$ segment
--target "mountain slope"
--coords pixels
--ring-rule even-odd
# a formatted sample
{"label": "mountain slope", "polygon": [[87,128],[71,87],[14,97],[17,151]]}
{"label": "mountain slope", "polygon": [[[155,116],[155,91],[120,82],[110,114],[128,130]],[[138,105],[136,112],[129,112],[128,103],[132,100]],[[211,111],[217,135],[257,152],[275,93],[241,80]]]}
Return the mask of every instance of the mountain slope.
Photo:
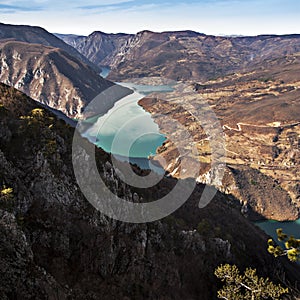
{"label": "mountain slope", "polygon": [[67,44],[73,47],[75,49],[78,42],[78,41],[86,39],[86,36],[71,34],[65,34],[53,33],[56,37],[62,40]]}
{"label": "mountain slope", "polygon": [[[216,299],[217,281],[213,274],[214,268],[219,264],[225,262],[237,263],[240,268],[251,266],[258,268],[259,275],[270,277],[274,282],[285,277],[293,286],[300,275],[299,268],[283,259],[276,259],[266,252],[266,235],[253,225],[242,216],[229,198],[219,193],[216,197],[205,209],[199,210],[198,205],[199,196],[204,188],[200,184],[190,200],[177,212],[164,220],[146,224],[128,224],[111,220],[95,210],[84,198],[78,187],[72,170],[71,143],[74,131],[34,101],[10,87],[0,84],[0,254],[0,299],[76,299],[80,300],[101,299]],[[134,190],[120,181],[112,167],[107,154],[98,149],[96,155],[100,174],[108,186],[123,186],[119,193],[129,201],[137,196],[152,200],[169,190],[175,184],[174,179],[166,178],[155,188],[144,190]],[[83,156],[78,159],[91,159],[84,153],[86,145],[83,141],[82,146]],[[87,177],[87,185],[91,178]]]}
{"label": "mountain slope", "polygon": [[79,51],[83,55],[96,65],[100,67],[103,66],[107,66],[111,65],[113,60],[115,56],[121,55],[120,51],[121,47],[127,43],[129,38],[133,36],[129,34],[108,34],[98,31],[93,32],[93,33],[86,37],[70,35],[56,35],[67,43]]}
{"label": "mountain slope", "polygon": [[[197,145],[198,153],[192,153],[188,150],[190,146],[186,140],[181,141],[182,145],[186,148],[191,164],[196,160],[201,162],[205,165],[211,163],[211,152],[210,143],[201,126],[201,122],[193,117],[202,112],[202,103],[208,103],[215,113],[221,123],[226,142],[223,146],[226,151],[225,161],[228,167],[219,189],[227,193],[232,194],[243,203],[245,211],[254,218],[263,216],[268,219],[285,220],[294,220],[300,218],[300,193],[299,184],[300,144],[299,140],[300,132],[299,102],[300,92],[300,57],[299,53],[260,63],[251,72],[234,74],[196,85],[183,98],[181,93],[170,96],[170,102],[157,99],[142,99],[139,103],[148,111],[152,113],[161,130],[168,136],[168,141],[157,151],[167,159],[168,171],[175,176],[179,176],[176,163],[178,158],[173,141],[177,141],[183,128],[189,131]],[[203,168],[198,180],[204,183],[218,182],[213,174],[208,172]],[[184,127],[174,127],[169,124],[172,119],[179,120]],[[188,111],[182,108],[183,104],[190,105]]]}
{"label": "mountain slope", "polygon": [[88,65],[96,71],[100,73],[100,69],[90,62],[86,57],[82,55],[74,48],[70,46],[59,38],[40,27],[24,25],[12,25],[0,23],[0,40],[4,41],[11,40],[29,43],[36,44],[40,44],[46,46],[50,46],[55,48],[59,48],[63,50],[69,54],[75,57],[83,62]]}
{"label": "mountain slope", "polygon": [[[70,117],[76,118],[80,118],[84,107],[95,97],[100,93],[114,84],[102,78],[98,74],[85,64],[61,49],[37,44],[31,44],[23,42],[12,41],[0,42],[0,81],[15,87],[40,102],[61,111]],[[129,93],[129,90],[120,87],[118,90],[121,94],[115,96],[121,97]],[[113,107],[113,102],[104,105],[108,108]]]}
{"label": "mountain slope", "polygon": [[204,81],[235,72],[239,72],[261,63],[266,60],[277,58],[300,51],[300,35],[277,36],[273,35],[268,35],[252,37],[222,37],[206,35],[190,31],[168,32],[159,33],[148,31],[143,31],[133,35],[110,35],[95,32],[91,36],[65,40],[96,64],[109,66],[113,69],[108,78],[115,80],[154,76],[159,76],[176,80],[193,80]]}
{"label": "mountain slope", "polygon": [[112,62],[112,67],[113,71],[109,78],[119,78],[147,76],[161,76],[176,80],[197,80],[204,81],[234,72],[242,71],[254,65],[262,62],[268,59],[278,58],[284,55],[291,54],[300,51],[300,35],[282,36],[265,36],[238,38],[230,38],[210,36],[206,36],[202,34],[190,34],[183,35],[176,32],[159,34],[150,32],[140,32],[129,42],[121,56]]}

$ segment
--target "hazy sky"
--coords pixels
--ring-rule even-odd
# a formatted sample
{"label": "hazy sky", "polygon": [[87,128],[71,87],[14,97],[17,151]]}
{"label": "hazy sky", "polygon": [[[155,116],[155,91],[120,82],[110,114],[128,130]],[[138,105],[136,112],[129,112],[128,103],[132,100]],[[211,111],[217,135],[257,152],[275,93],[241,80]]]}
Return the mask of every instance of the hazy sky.
{"label": "hazy sky", "polygon": [[0,0],[0,22],[7,23],[36,25],[41,26],[51,32],[82,34],[86,35],[96,30],[107,32],[123,32],[134,33],[146,29],[155,31],[174,30],[183,30],[188,29],[208,34],[234,34],[253,35],[270,33],[275,34],[300,33],[300,0],[197,0],[188,1],[176,0],[145,0],[141,1],[133,0],[87,0],[83,1],[71,0],[36,0],[26,1],[22,0],[6,1]]}

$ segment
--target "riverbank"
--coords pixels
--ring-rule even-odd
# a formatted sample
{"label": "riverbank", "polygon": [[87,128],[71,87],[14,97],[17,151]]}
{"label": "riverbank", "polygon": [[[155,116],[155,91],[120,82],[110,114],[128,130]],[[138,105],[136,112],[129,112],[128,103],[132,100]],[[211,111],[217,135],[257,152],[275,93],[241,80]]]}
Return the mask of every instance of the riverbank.
{"label": "riverbank", "polygon": [[296,238],[300,238],[300,219],[294,221],[283,222],[279,222],[271,220],[268,220],[255,222],[255,224],[259,227],[264,231],[276,241],[277,241],[277,238],[276,229],[281,228],[282,228],[285,233],[289,235],[293,235]]}
{"label": "riverbank", "polygon": [[128,157],[136,160],[141,159],[145,159],[156,154],[156,149],[162,145],[165,140],[165,136],[161,134],[158,126],[151,117],[151,114],[144,110],[138,103],[139,100],[152,93],[164,93],[172,91],[172,87],[167,85],[141,85],[125,82],[116,83],[124,88],[132,90],[132,93],[115,102],[113,107],[104,114],[90,118],[84,123],[85,129],[82,135],[87,138],[93,143],[107,152],[124,157]]}

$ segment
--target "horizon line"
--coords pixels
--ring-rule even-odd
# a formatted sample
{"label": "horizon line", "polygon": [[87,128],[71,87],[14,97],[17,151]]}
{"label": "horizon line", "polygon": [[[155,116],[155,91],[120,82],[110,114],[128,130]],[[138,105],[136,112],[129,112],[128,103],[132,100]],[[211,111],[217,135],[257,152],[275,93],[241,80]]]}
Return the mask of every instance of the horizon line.
{"label": "horizon line", "polygon": [[170,33],[175,32],[173,33],[186,32],[192,32],[201,35],[219,37],[234,37],[232,38],[238,37],[236,38],[243,37],[249,37],[272,36],[287,36],[300,35],[300,33],[292,32],[294,33],[285,33],[281,34],[275,33],[270,33],[248,34],[244,34],[234,33],[230,34],[224,33],[213,34],[209,34],[191,29],[179,29],[173,30],[169,29],[160,31],[155,31],[148,29],[139,30],[134,32],[107,32],[100,30],[95,30],[88,34],[83,34],[59,32],[52,32],[45,27],[38,25],[33,25],[21,23],[6,23],[0,22],[0,25],[15,26],[21,26],[36,27],[41,28],[56,36],[57,35],[71,35],[81,37],[87,37],[97,32],[104,34],[111,35],[136,35],[140,33],[146,32],[159,34],[166,33]]}

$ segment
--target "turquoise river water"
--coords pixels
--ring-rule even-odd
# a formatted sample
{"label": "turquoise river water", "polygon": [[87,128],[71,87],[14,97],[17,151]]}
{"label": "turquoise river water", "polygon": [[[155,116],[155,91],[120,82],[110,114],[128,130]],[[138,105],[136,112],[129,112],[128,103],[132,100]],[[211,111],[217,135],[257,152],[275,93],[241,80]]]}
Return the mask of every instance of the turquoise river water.
{"label": "turquoise river water", "polygon": [[[118,83],[134,90],[134,93],[118,101],[110,111],[105,115],[95,119],[95,124],[85,134],[89,139],[93,139],[99,147],[120,157],[129,157],[130,162],[138,164],[141,168],[148,168],[148,156],[155,154],[156,150],[165,141],[165,136],[160,133],[157,125],[151,117],[151,115],[138,105],[138,101],[145,96],[153,92],[169,92],[173,90],[172,86],[166,85],[156,86],[142,85],[138,85],[131,83]],[[276,240],[276,228],[282,228],[288,234],[300,238],[300,219],[293,222],[278,222],[270,220],[262,221],[254,223],[258,226],[274,239]],[[110,69],[106,67],[102,67],[102,71],[100,75],[104,78],[108,76]]]}
{"label": "turquoise river water", "polygon": [[[113,107],[104,115],[88,120],[93,123],[83,135],[99,147],[103,149],[107,152],[131,162],[136,164],[143,168],[149,168],[149,162],[148,157],[154,155],[158,147],[162,145],[165,140],[165,136],[159,132],[159,128],[152,118],[150,113],[146,112],[142,107],[138,105],[138,101],[144,97],[154,92],[159,93],[164,93],[173,91],[172,85],[160,85],[156,86],[146,85],[139,85],[131,83],[125,83],[119,82],[118,84],[133,90],[133,93],[116,102]],[[103,67],[101,75],[105,78],[109,73],[109,68]]]}

